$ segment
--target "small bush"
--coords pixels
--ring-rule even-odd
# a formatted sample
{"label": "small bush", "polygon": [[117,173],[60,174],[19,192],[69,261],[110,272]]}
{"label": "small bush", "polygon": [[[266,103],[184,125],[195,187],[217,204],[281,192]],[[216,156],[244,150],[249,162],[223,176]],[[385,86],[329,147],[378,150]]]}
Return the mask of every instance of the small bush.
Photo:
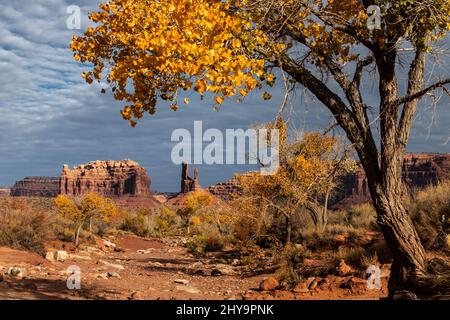
{"label": "small bush", "polygon": [[278,264],[277,277],[285,286],[290,288],[294,286],[300,281],[302,277],[297,271],[301,266],[306,258],[308,258],[311,256],[311,252],[302,246],[290,244],[285,246],[277,258]]}
{"label": "small bush", "polygon": [[361,247],[342,247],[333,253],[332,259],[334,264],[338,264],[342,259],[348,264],[355,268],[360,269],[364,266],[367,261],[372,260],[372,257],[369,257],[365,249]]}
{"label": "small bush", "polygon": [[329,216],[329,224],[348,226],[358,229],[359,228],[367,230],[378,230],[378,227],[376,223],[376,213],[374,207],[369,203],[360,204],[354,205],[347,211],[343,211],[331,212]]}
{"label": "small bush", "polygon": [[139,209],[135,211],[125,211],[121,213],[122,221],[119,227],[122,230],[131,232],[139,236],[146,237],[161,237],[178,235],[182,233],[181,228],[183,224],[182,219],[172,210],[166,207],[162,207],[154,210],[144,209]]}
{"label": "small bush", "polygon": [[256,244],[252,241],[238,241],[235,247],[235,251],[237,255],[238,258],[243,265],[252,264],[256,262],[265,256],[264,252],[259,245]]}
{"label": "small bush", "polygon": [[410,201],[409,210],[415,226],[423,244],[426,249],[439,249],[448,248],[447,237],[450,232],[450,180],[435,186],[430,186],[422,190],[415,193]]}
{"label": "small bush", "polygon": [[13,199],[3,199],[0,204],[0,245],[23,249],[43,254],[45,250],[45,241],[49,238],[50,232],[48,221],[48,214],[41,210],[34,208],[23,199],[11,198]]}
{"label": "small bush", "polygon": [[220,233],[215,233],[208,235],[195,235],[186,243],[186,247],[188,251],[194,254],[203,254],[210,251],[216,251],[222,249],[224,244],[223,238],[221,237]]}

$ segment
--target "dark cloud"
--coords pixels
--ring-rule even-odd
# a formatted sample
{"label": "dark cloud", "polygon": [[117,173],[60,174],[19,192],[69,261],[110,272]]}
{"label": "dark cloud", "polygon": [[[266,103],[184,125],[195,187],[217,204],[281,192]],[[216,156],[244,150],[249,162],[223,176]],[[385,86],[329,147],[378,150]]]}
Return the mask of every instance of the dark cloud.
{"label": "dark cloud", "polygon": [[[153,181],[152,188],[158,190],[179,190],[180,168],[172,164],[170,157],[173,144],[170,139],[173,130],[179,128],[193,129],[193,120],[202,120],[204,128],[247,128],[255,123],[272,120],[281,100],[281,87],[274,90],[274,100],[267,102],[261,100],[257,92],[240,104],[228,103],[218,112],[212,111],[210,101],[202,101],[192,96],[190,106],[183,107],[177,113],[162,107],[156,116],[145,118],[137,128],[131,128],[119,115],[120,105],[108,95],[99,94],[99,87],[88,87],[80,77],[83,67],[74,62],[68,47],[73,31],[66,28],[66,8],[74,3],[81,6],[83,15],[83,27],[88,26],[87,13],[97,7],[92,1],[38,0],[17,1],[2,1],[0,18],[0,185],[11,185],[16,180],[29,175],[58,175],[63,163],[73,165],[97,159],[119,159],[130,158],[139,162],[148,169]],[[450,152],[450,143],[445,144],[450,134],[448,125],[450,118],[448,98],[442,98],[433,114],[426,103],[420,107],[409,147],[409,151],[440,152]],[[290,112],[295,129],[304,131],[322,129],[332,122],[331,114],[311,98],[302,96],[299,92]],[[229,178],[234,172],[248,170],[249,166],[201,166],[201,184],[206,185]],[[367,82],[364,90],[374,106],[377,102],[373,82]]]}

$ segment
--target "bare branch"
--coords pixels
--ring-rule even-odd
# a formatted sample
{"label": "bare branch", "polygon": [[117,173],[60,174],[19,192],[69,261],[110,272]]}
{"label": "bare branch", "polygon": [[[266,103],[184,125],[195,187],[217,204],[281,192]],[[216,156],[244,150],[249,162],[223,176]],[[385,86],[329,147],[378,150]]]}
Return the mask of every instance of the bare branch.
{"label": "bare branch", "polygon": [[442,80],[431,85],[413,94],[409,95],[399,98],[396,102],[397,105],[399,105],[419,99],[425,95],[429,92],[442,87],[448,84],[450,84],[450,78],[444,80]]}

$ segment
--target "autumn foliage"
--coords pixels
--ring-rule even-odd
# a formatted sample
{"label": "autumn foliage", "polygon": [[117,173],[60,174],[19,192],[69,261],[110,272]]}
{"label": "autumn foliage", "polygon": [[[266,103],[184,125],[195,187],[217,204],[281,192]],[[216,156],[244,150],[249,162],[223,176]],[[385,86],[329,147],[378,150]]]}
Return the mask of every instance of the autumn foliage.
{"label": "autumn foliage", "polygon": [[54,204],[60,215],[76,223],[77,227],[75,240],[75,244],[78,245],[80,232],[85,224],[90,223],[94,220],[103,221],[111,221],[118,213],[115,203],[110,199],[93,194],[89,194],[80,198],[71,198],[61,195],[54,199]]}

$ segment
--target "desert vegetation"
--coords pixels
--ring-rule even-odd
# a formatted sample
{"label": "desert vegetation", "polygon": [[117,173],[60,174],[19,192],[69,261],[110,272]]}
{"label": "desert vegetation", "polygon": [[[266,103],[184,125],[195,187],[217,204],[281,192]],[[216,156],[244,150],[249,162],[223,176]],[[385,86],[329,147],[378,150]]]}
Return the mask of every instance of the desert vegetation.
{"label": "desert vegetation", "polygon": [[[371,203],[356,204],[345,210],[328,210],[327,224],[318,228],[317,223],[307,208],[299,208],[290,215],[289,225],[286,224],[286,216],[276,210],[262,210],[260,206],[264,201],[247,201],[253,189],[244,187],[244,191],[229,202],[225,202],[202,190],[188,193],[176,202],[153,207],[124,208],[113,199],[90,194],[76,197],[59,197],[55,199],[27,198],[0,198],[0,245],[32,251],[44,256],[49,242],[57,241],[82,247],[94,245],[101,239],[130,234],[146,239],[161,241],[177,238],[188,253],[200,260],[214,254],[222,255],[231,265],[247,268],[246,276],[259,272],[273,274],[278,289],[295,290],[309,282],[311,277],[355,276],[365,279],[368,266],[381,266],[388,271],[393,256],[382,237],[381,231],[376,221],[376,212]],[[449,181],[413,193],[408,199],[412,220],[420,234],[423,245],[442,263],[448,255],[448,211],[450,200]],[[318,198],[316,204],[319,209],[324,203],[324,198]],[[273,183],[275,177],[267,176],[269,183]],[[286,236],[289,228],[291,234],[287,242]],[[245,179],[256,179],[251,175]],[[243,183],[256,183],[248,180]],[[259,176],[257,184],[262,183]]]}

